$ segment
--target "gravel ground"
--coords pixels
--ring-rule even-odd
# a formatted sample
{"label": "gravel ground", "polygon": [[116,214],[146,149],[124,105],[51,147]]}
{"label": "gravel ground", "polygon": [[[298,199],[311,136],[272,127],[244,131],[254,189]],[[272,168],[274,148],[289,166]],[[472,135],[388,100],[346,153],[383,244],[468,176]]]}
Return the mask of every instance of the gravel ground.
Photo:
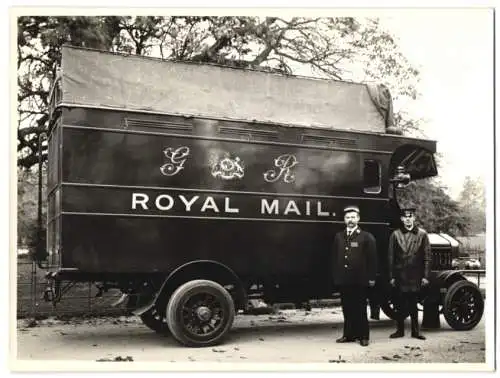
{"label": "gravel ground", "polygon": [[310,312],[287,310],[274,315],[238,315],[226,343],[216,347],[198,348],[180,347],[172,337],[159,336],[144,326],[137,317],[106,318],[59,321],[51,319],[40,321],[32,328],[26,320],[18,320],[17,339],[18,360],[25,360],[116,361],[194,363],[198,362],[259,363],[383,363],[413,363],[417,364],[436,363],[485,363],[485,331],[484,318],[474,330],[461,332],[452,330],[442,318],[442,329],[424,331],[427,341],[416,340],[409,337],[409,322],[405,338],[392,340],[387,337],[394,331],[394,322],[384,316],[378,321],[370,321],[371,331],[370,347],[361,347],[358,343],[338,344],[334,340],[342,335],[343,320],[340,308],[314,309]]}

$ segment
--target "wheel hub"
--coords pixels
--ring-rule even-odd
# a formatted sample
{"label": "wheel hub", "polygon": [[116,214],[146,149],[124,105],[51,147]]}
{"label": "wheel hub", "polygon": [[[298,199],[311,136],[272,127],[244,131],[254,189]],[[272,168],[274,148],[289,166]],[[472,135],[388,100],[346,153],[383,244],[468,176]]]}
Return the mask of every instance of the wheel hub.
{"label": "wheel hub", "polygon": [[205,306],[201,306],[197,308],[195,312],[199,320],[205,322],[209,320],[212,316],[212,312],[209,307]]}

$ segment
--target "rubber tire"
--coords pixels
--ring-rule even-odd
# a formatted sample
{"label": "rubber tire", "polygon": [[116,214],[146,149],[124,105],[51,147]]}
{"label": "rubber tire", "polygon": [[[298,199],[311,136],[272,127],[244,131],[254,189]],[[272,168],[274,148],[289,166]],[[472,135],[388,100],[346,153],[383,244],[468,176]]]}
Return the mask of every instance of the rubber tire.
{"label": "rubber tire", "polygon": [[393,320],[397,320],[398,318],[398,312],[394,310],[394,308],[390,306],[390,302],[389,300],[385,302],[380,304],[381,309],[386,316]]}
{"label": "rubber tire", "polygon": [[[379,288],[383,291],[380,296],[381,298],[380,307],[383,313],[388,317],[393,320],[397,320],[399,316],[399,312],[394,309],[393,300],[397,293],[395,288],[389,285]],[[405,318],[409,315],[405,314]]]}
{"label": "rubber tire", "polygon": [[[482,295],[477,286],[473,283],[467,280],[461,280],[452,284],[448,289],[445,296],[443,306],[443,314],[447,322],[454,330],[463,331],[470,330],[474,328],[480,321],[482,317],[484,310],[484,301]],[[479,308],[476,314],[476,319],[469,324],[464,325],[464,324],[456,322],[456,321],[452,316],[450,310],[451,302],[456,292],[465,287],[469,287],[476,291],[480,299],[479,302]]]}
{"label": "rubber tire", "polygon": [[[233,300],[231,296],[226,289],[219,284],[215,282],[207,280],[194,280],[186,283],[177,288],[169,299],[166,312],[167,316],[167,321],[170,331],[176,340],[181,344],[190,347],[201,347],[212,346],[220,344],[226,336],[233,323],[235,315],[235,308]],[[190,338],[184,330],[180,317],[181,313],[179,307],[180,303],[185,299],[190,296],[207,291],[216,296],[221,302],[225,316],[223,326],[212,338],[203,340]]]}

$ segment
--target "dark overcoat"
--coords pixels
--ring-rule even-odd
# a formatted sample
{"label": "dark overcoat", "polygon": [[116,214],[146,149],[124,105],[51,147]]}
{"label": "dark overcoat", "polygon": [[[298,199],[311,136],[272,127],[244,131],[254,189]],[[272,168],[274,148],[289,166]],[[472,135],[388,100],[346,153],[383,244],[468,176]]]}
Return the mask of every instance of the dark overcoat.
{"label": "dark overcoat", "polygon": [[389,241],[388,256],[389,279],[395,278],[396,283],[396,287],[405,292],[416,292],[420,290],[422,278],[429,278],[431,261],[431,252],[429,239],[426,231],[415,226],[411,231],[401,228],[396,230],[392,233]]}
{"label": "dark overcoat", "polygon": [[368,286],[368,281],[375,281],[377,272],[377,259],[376,242],[374,236],[370,233],[362,230],[358,227],[354,233],[348,239],[346,230],[336,233],[333,248],[333,278],[334,284],[338,286],[345,285],[355,285]]}

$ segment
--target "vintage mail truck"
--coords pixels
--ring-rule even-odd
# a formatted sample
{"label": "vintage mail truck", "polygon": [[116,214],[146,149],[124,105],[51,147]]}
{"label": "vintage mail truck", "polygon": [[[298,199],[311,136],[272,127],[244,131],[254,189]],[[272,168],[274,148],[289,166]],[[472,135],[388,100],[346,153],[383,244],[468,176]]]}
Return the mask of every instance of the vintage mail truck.
{"label": "vintage mail truck", "polygon": [[[141,317],[146,325],[160,333],[167,333],[186,346],[203,346],[219,344],[229,332],[236,313],[246,308],[250,297],[260,295],[267,304],[290,302],[300,305],[314,299],[331,298],[335,290],[332,274],[331,248],[334,234],[343,228],[343,207],[356,204],[361,210],[361,227],[377,236],[383,309],[392,318],[396,313],[384,288],[388,236],[397,222],[397,188],[416,180],[437,175],[434,141],[405,137],[393,126],[390,94],[384,86],[315,79],[212,65],[174,62],[64,46],[61,67],[51,95],[48,175],[47,276],[51,282],[45,297],[55,302],[61,300],[63,283],[90,281],[105,289],[121,289],[129,309]],[[451,254],[455,241],[432,234],[434,259],[432,289],[427,297],[444,306],[445,319],[456,329],[470,329],[480,322],[484,301],[477,287],[451,268]]]}

